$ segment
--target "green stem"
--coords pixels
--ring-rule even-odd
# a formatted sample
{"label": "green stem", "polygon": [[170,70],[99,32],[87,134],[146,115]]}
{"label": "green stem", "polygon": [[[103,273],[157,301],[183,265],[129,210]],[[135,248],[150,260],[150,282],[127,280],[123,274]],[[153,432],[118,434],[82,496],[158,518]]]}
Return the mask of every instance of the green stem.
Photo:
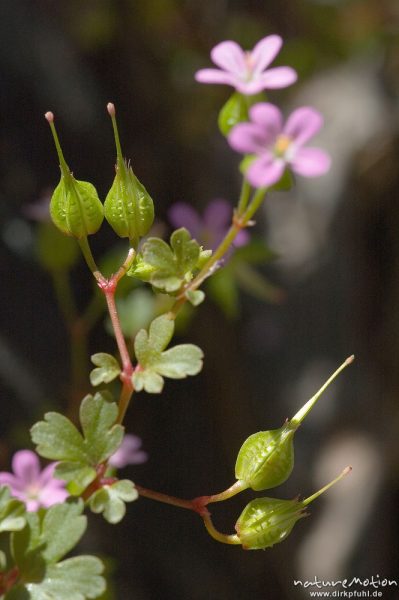
{"label": "green stem", "polygon": [[88,240],[87,235],[77,240],[85,260],[90,270],[98,282],[103,278],[94,259]]}
{"label": "green stem", "polygon": [[210,536],[214,539],[222,543],[233,545],[240,545],[241,542],[237,534],[224,534],[220,532],[214,527],[213,523],[209,514],[203,516],[203,520],[206,528]]}
{"label": "green stem", "polygon": [[131,376],[128,376],[123,383],[120,395],[118,406],[118,416],[116,422],[121,425],[123,421],[132,396],[134,391],[133,384],[131,380]]}
{"label": "green stem", "polygon": [[242,218],[245,227],[246,226],[255,213],[259,208],[263,201],[267,192],[267,188],[259,188],[255,193],[251,201]]}
{"label": "green stem", "polygon": [[351,466],[347,466],[341,473],[341,474],[332,481],[326,485],[318,491],[304,500],[300,503],[304,506],[306,506],[312,502],[316,499],[322,494],[351,472],[352,468]]}
{"label": "green stem", "polygon": [[241,193],[237,209],[237,213],[240,217],[243,214],[248,204],[251,187],[249,183],[245,177],[244,176],[242,186]]}
{"label": "green stem", "polygon": [[208,499],[207,504],[226,500],[236,495],[249,487],[244,481],[238,479],[234,484],[224,491],[220,493],[209,496]]}
{"label": "green stem", "polygon": [[331,376],[311,399],[301,408],[289,422],[293,426],[296,428],[299,426],[321,396],[326,389],[339,374],[343,370],[354,361],[354,354],[353,356],[348,357],[344,362]]}

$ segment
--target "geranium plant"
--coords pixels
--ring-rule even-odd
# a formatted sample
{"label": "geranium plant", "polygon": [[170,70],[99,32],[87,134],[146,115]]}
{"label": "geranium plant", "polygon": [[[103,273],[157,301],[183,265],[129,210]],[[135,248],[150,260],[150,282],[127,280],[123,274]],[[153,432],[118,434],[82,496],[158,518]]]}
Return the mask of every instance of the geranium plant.
{"label": "geranium plant", "polygon": [[[136,390],[159,395],[169,380],[196,376],[207,363],[201,349],[192,343],[174,344],[175,320],[184,305],[199,306],[205,299],[203,284],[224,266],[235,248],[248,242],[247,229],[254,224],[253,219],[270,189],[285,189],[292,184],[291,172],[308,178],[324,174],[331,163],[326,151],[304,146],[322,125],[322,116],[312,107],[297,108],[283,125],[280,109],[268,102],[263,90],[284,87],[293,83],[298,76],[291,67],[268,68],[282,45],[281,37],[274,35],[263,38],[251,52],[245,52],[233,41],[222,42],[211,51],[212,60],[221,69],[202,69],[195,75],[198,82],[227,84],[236,89],[219,114],[219,126],[231,148],[245,155],[240,165],[243,178],[241,193],[234,209],[224,200],[215,200],[201,219],[191,207],[180,204],[171,209],[170,218],[178,227],[166,241],[150,233],[154,218],[154,201],[122,154],[114,104],[107,105],[116,144],[116,174],[103,204],[93,184],[75,178],[63,155],[52,112],[44,115],[51,129],[61,169],[61,179],[52,196],[50,207],[52,221],[64,235],[74,238],[103,297],[117,348],[116,356],[100,351],[92,355],[91,385],[100,390],[85,396],[80,403],[78,425],[60,412],[48,412],[30,430],[37,453],[23,449],[13,456],[13,473],[0,473],[0,532],[3,538],[0,554],[0,595],[7,600],[43,599],[72,600],[95,599],[104,593],[103,565],[96,556],[64,557],[77,545],[87,526],[86,510],[101,514],[112,526],[123,519],[129,503],[143,497],[192,511],[202,519],[209,534],[217,541],[250,549],[269,548],[285,539],[297,521],[305,515],[306,506],[349,471],[349,466],[331,483],[305,500],[280,500],[273,498],[254,498],[237,519],[234,533],[223,534],[214,527],[208,505],[228,499],[249,488],[257,492],[276,487],[289,477],[294,466],[293,439],[296,431],[332,380],[354,359],[350,356],[311,399],[278,429],[256,432],[245,441],[238,453],[232,485],[220,493],[209,492],[191,500],[173,497],[118,477],[117,469],[147,460],[139,439],[124,429],[124,418]],[[139,328],[129,346],[116,299],[118,291],[128,277],[142,283],[164,302],[147,327]],[[126,253],[114,273],[108,278],[96,262],[89,240],[101,227],[105,218],[118,237],[126,240]],[[75,251],[52,238],[43,240],[42,255],[49,270],[57,270],[75,259]],[[38,455],[52,462],[41,471]],[[113,396],[115,381],[119,381],[119,394]],[[73,320],[64,304],[66,316]]]}

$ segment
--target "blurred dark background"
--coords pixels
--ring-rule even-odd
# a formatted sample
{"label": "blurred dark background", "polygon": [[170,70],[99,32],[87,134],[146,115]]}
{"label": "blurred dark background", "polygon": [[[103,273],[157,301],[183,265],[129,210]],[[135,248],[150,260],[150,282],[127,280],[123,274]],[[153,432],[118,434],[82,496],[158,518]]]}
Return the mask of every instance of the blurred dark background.
{"label": "blurred dark background", "polygon": [[[115,102],[124,152],[155,201],[159,230],[168,234],[167,209],[175,202],[184,200],[201,211],[215,196],[235,202],[239,191],[238,156],[229,149],[216,126],[217,112],[230,95],[227,87],[198,85],[192,76],[198,68],[210,66],[209,51],[219,41],[232,38],[249,50],[263,36],[278,32],[286,42],[275,64],[289,64],[298,70],[299,83],[285,90],[271,92],[269,98],[285,109],[310,103],[325,114],[325,127],[317,141],[332,154],[333,168],[325,178],[299,182],[291,192],[271,195],[252,235],[266,241],[278,257],[256,272],[284,291],[283,302],[266,302],[245,290],[230,289],[226,303],[205,302],[181,331],[181,338],[201,345],[206,356],[203,373],[184,382],[168,381],[161,397],[138,393],[125,421],[128,430],[140,436],[150,460],[123,472],[143,486],[187,498],[223,490],[234,482],[234,459],[244,439],[256,431],[278,427],[309,398],[348,355],[356,353],[356,361],[325,395],[296,436],[296,466],[290,481],[268,494],[284,498],[313,493],[349,463],[354,467],[352,475],[311,508],[312,517],[299,523],[286,542],[266,552],[247,552],[212,541],[195,515],[142,498],[128,507],[126,520],[113,528],[94,516],[82,548],[108,557],[117,599],[211,599],[292,600],[310,597],[293,584],[295,579],[370,577],[374,575],[398,579],[399,421],[399,131],[399,6],[396,0],[294,0],[268,1],[118,0],[54,1],[6,0],[0,3],[0,269],[1,273],[0,352],[1,398],[0,419],[1,469],[7,469],[13,451],[30,445],[28,429],[49,407],[75,414],[77,400],[90,390],[85,360],[79,362],[71,389],[71,340],[57,298],[63,297],[62,284],[43,269],[37,255],[37,208],[58,182],[58,165],[44,112],[53,110],[66,158],[76,177],[94,183],[103,199],[113,179],[114,147],[106,102]],[[213,509],[216,527],[230,533],[243,506],[256,494],[247,492]],[[85,266],[78,262],[70,274],[78,312],[84,312],[94,288]],[[114,351],[113,339],[104,330],[102,310],[94,301],[93,322],[88,351]],[[106,224],[92,242],[98,258],[116,245],[112,231]],[[390,589],[383,598],[398,598],[398,591]]]}

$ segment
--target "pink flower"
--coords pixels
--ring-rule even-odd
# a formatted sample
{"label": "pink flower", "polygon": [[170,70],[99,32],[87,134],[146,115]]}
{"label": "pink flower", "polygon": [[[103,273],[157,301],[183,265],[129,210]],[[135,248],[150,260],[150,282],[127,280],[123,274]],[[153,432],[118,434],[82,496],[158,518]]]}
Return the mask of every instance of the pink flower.
{"label": "pink flower", "polygon": [[[227,200],[220,198],[216,198],[209,203],[206,207],[202,217],[199,214],[191,205],[183,202],[174,203],[170,208],[168,212],[169,219],[173,226],[180,228],[185,227],[195,239],[207,249],[215,250],[226,235],[232,220],[232,209],[231,205]],[[235,247],[243,246],[249,242],[249,235],[247,231],[243,230],[236,236],[234,243]]]}
{"label": "pink flower", "polygon": [[231,131],[228,137],[229,144],[234,149],[245,154],[255,154],[255,158],[248,168],[246,174],[248,180],[255,188],[268,187],[278,182],[287,165],[296,173],[308,177],[314,177],[324,174],[329,170],[331,161],[329,155],[321,149],[310,147],[304,147],[305,143],[318,132],[324,122],[321,114],[311,107],[302,107],[294,110],[284,126],[281,111],[271,103],[259,103],[252,106],[249,111],[251,122],[237,124]]}
{"label": "pink flower", "polygon": [[295,70],[289,67],[280,67],[267,69],[278,53],[282,45],[282,38],[277,35],[271,35],[264,38],[257,43],[252,51],[246,53],[235,41],[225,41],[220,43],[212,49],[211,54],[212,61],[221,69],[201,69],[195,75],[196,81],[204,83],[214,83],[231,85],[239,92],[246,95],[254,95],[265,89],[283,88],[295,82],[297,78]]}
{"label": "pink flower", "polygon": [[111,466],[115,468],[122,468],[130,464],[140,464],[148,460],[148,454],[140,449],[142,442],[139,437],[131,434],[126,434],[121,445],[115,453],[109,458],[108,463]]}
{"label": "pink flower", "polygon": [[0,472],[0,485],[5,485],[9,487],[12,496],[24,502],[28,511],[35,512],[41,507],[48,507],[54,504],[63,502],[69,496],[64,487],[64,482],[53,477],[55,467],[57,463],[51,463],[41,471],[38,456],[33,452],[29,450],[22,450],[15,453],[12,460],[12,465],[13,473],[4,472]]}

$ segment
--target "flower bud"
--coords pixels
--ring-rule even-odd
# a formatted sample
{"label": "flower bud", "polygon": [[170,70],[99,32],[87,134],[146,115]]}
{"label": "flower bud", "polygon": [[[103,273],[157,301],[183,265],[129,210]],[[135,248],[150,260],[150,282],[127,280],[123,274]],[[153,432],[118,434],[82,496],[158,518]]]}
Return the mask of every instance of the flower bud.
{"label": "flower bud", "polygon": [[117,152],[116,175],[114,181],[105,201],[105,217],[118,236],[128,238],[133,246],[137,248],[139,238],[147,234],[153,222],[154,216],[153,202],[149,194],[134,174],[132,168],[123,160],[115,116],[115,106],[109,102],[107,109],[111,117],[113,126]]}
{"label": "flower bud", "polygon": [[101,225],[103,220],[103,207],[101,202],[98,197],[95,187],[90,182],[79,181],[74,178],[64,158],[54,124],[54,115],[50,112],[46,112],[45,117],[49,123],[53,136],[60,163],[61,173],[61,179],[53,194],[50,204],[50,211],[51,217],[55,225],[65,234],[80,239],[97,232]]}
{"label": "flower bud", "polygon": [[259,432],[252,435],[245,441],[238,453],[235,470],[236,478],[252,489],[258,491],[273,488],[283,483],[291,474],[294,464],[294,458],[293,437],[296,430],[322,394],[329,385],[343,369],[353,361],[355,357],[351,356],[343,363],[312,398],[299,410],[293,418],[289,420],[279,429]]}
{"label": "flower bud", "polygon": [[305,507],[351,471],[351,467],[347,467],[338,477],[313,495],[302,501],[297,498],[292,500],[282,500],[271,498],[262,498],[251,501],[240,515],[235,527],[239,539],[244,549],[248,549],[252,550],[268,548],[282,541],[289,535],[297,521],[308,515]]}

